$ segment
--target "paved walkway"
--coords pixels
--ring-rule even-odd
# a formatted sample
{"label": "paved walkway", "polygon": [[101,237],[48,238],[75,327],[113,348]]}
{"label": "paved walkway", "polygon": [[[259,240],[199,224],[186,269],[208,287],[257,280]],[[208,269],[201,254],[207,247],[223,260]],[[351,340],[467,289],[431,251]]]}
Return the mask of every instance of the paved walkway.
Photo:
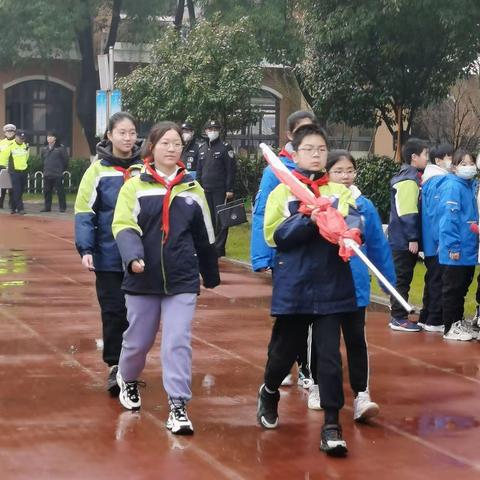
{"label": "paved walkway", "polygon": [[152,351],[143,375],[148,387],[142,392],[143,408],[138,415],[122,410],[117,400],[109,398],[104,391],[106,372],[99,349],[100,323],[92,275],[82,270],[74,248],[71,215],[0,215],[0,479],[23,479],[229,479],[384,479],[394,480],[439,479],[480,479],[478,446],[480,439],[479,343],[446,343],[436,334],[407,334],[389,331],[385,313],[369,313],[368,334],[371,356],[371,388],[374,399],[381,405],[381,416],[369,426],[355,425],[351,418],[352,397],[347,393],[347,403],[341,418],[351,455],[345,459],[329,459],[318,450],[322,414],[306,409],[306,392],[298,387],[283,388],[280,408],[281,427],[275,431],[262,431],[255,422],[256,395],[262,376],[271,323],[268,313],[270,288],[268,276],[252,274],[238,265],[222,262],[222,285],[213,291],[202,291],[194,324],[194,353],[193,386],[194,398],[189,409],[197,433],[191,438],[171,436],[163,427],[167,414],[166,398],[161,385],[158,342]]}

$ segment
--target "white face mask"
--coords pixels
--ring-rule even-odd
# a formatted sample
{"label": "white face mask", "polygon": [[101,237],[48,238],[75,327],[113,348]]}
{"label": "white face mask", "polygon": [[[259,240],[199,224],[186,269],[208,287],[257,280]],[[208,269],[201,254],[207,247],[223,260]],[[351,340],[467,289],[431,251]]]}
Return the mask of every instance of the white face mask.
{"label": "white face mask", "polygon": [[451,169],[452,161],[450,160],[445,160],[444,165],[444,169],[448,170],[449,172]]}
{"label": "white face mask", "polygon": [[456,175],[460,177],[461,178],[469,180],[470,179],[474,178],[477,173],[477,169],[475,165],[470,165],[472,166],[457,166],[456,171]]}
{"label": "white face mask", "polygon": [[207,136],[210,142],[214,141],[214,140],[218,139],[219,135],[219,132],[217,131],[209,131],[211,132],[207,132]]}
{"label": "white face mask", "polygon": [[193,133],[189,132],[184,132],[186,133],[182,133],[182,137],[184,142],[187,143],[193,138]]}

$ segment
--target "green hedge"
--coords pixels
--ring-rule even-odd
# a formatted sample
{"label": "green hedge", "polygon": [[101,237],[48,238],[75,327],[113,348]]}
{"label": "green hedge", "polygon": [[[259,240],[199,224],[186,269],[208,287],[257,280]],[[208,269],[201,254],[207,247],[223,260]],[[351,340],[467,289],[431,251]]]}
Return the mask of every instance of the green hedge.
{"label": "green hedge", "polygon": [[398,171],[400,167],[393,159],[385,156],[370,156],[365,158],[357,159],[357,174],[356,183],[362,193],[372,201],[378,210],[383,223],[388,223],[390,208],[390,180]]}
{"label": "green hedge", "polygon": [[237,198],[241,198],[245,197],[249,199],[253,199],[257,191],[263,171],[266,165],[266,162],[261,154],[256,156],[236,156],[237,164],[237,172],[235,182],[235,195]]}

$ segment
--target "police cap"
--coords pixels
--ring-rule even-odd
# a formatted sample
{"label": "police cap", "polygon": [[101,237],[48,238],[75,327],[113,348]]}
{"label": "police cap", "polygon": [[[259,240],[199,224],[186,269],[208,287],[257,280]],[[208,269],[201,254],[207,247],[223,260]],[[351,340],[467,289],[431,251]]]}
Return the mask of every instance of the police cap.
{"label": "police cap", "polygon": [[221,129],[221,124],[216,120],[211,120],[207,121],[204,128],[206,129],[210,128]]}

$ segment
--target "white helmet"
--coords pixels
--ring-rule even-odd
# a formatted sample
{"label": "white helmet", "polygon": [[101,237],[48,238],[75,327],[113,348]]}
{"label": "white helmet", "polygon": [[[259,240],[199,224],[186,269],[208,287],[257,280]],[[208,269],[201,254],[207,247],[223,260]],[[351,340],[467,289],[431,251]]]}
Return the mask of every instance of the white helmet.
{"label": "white helmet", "polygon": [[15,132],[17,129],[15,125],[13,124],[6,124],[5,126],[4,124],[3,131],[4,133],[9,132]]}

